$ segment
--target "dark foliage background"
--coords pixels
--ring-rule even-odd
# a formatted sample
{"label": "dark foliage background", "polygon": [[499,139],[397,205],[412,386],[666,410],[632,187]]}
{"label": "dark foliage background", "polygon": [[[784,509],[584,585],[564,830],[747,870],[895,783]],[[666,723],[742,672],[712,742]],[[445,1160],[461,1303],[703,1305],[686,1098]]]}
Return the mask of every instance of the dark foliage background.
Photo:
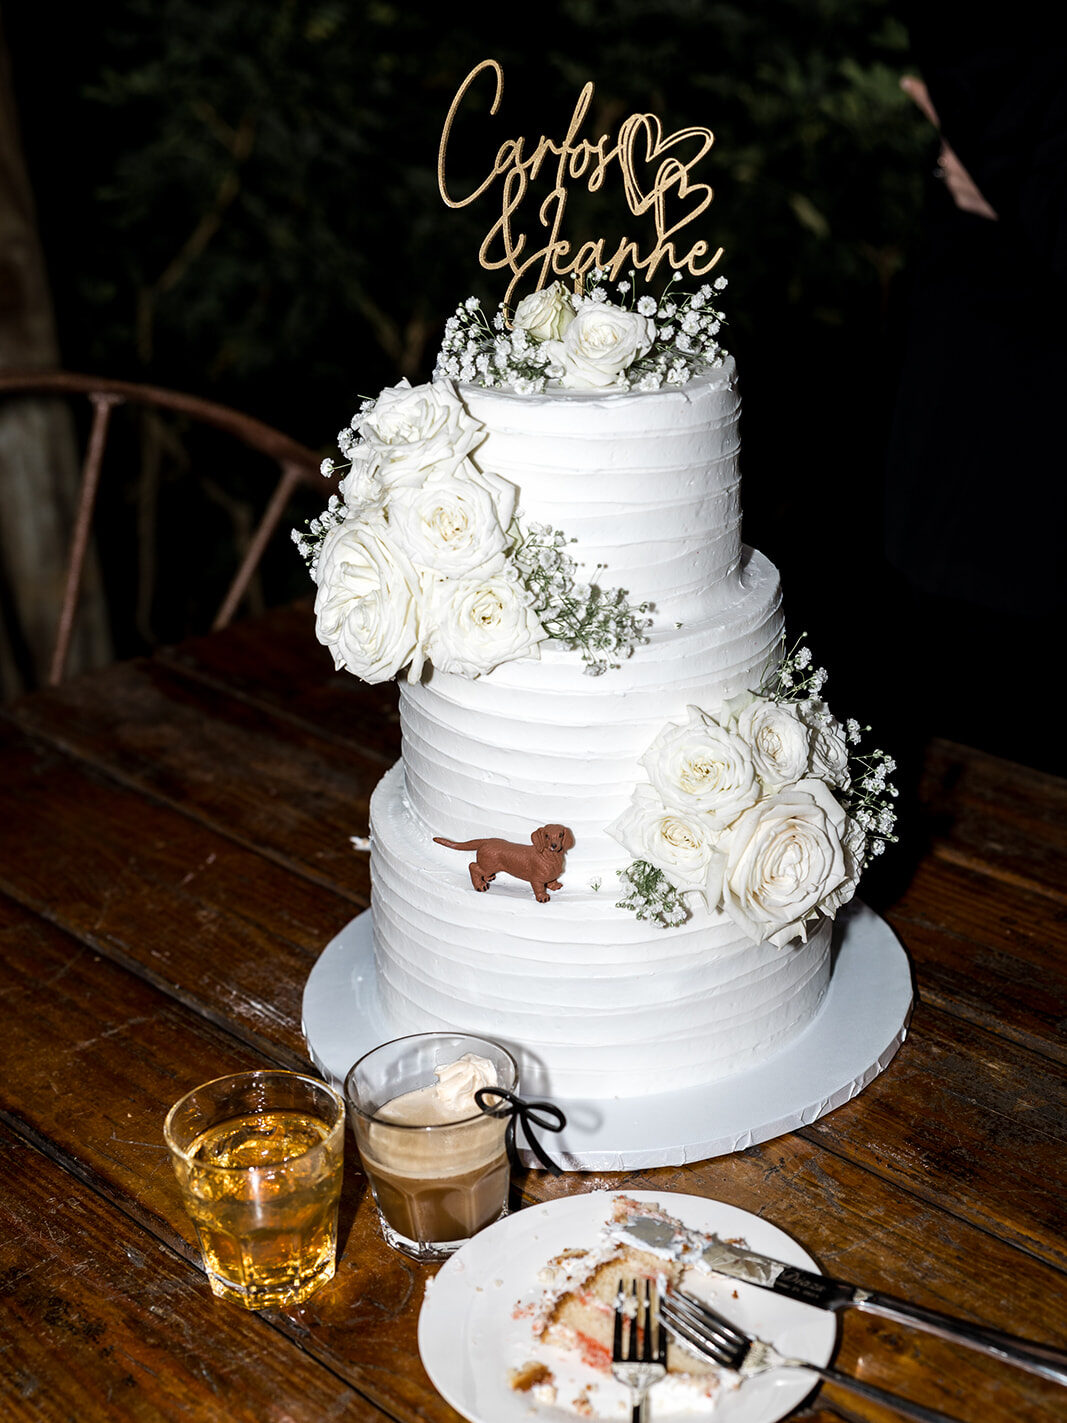
{"label": "dark foliage background", "polygon": [[[583,82],[598,86],[586,135],[600,134],[633,110],[657,112],[667,128],[707,123],[718,137],[704,174],[717,190],[704,235],[726,248],[728,339],[743,376],[746,537],[781,566],[794,630],[807,628],[849,711],[878,696],[864,672],[879,638],[881,457],[897,357],[895,300],[934,151],[933,135],[897,85],[908,65],[907,36],[887,0],[595,0],[565,0],[518,13],[521,26],[473,7],[339,0],[115,0],[66,12],[61,45],[49,7],[7,7],[5,17],[26,146],[54,291],[65,366],[193,391],[253,413],[326,453],[359,398],[400,377],[428,375],[444,318],[472,289],[498,301],[506,280],[478,270],[476,252],[498,198],[450,212],[436,194],[435,158],[442,122],[455,89],[474,64],[492,55],[505,67],[504,105],[485,142],[491,152],[506,135],[561,135]],[[228,501],[256,503],[259,477],[233,457],[228,494],[189,501],[184,491],[198,452],[180,446],[158,504],[179,585],[190,588],[226,541]],[[103,553],[114,594],[119,651],[134,650],[139,634],[119,610],[137,531],[137,437],[129,436],[128,473],[110,488]],[[268,601],[307,591],[303,567],[288,544],[275,550],[265,572]],[[164,635],[177,637],[197,611],[191,594],[162,603]]]}

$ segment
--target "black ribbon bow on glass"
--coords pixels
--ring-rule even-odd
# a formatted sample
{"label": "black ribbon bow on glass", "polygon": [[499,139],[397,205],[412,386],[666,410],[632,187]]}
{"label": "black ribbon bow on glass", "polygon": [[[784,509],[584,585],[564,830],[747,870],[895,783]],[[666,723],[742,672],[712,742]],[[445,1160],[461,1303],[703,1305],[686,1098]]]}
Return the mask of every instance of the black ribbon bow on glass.
{"label": "black ribbon bow on glass", "polygon": [[[505,1134],[505,1142],[509,1160],[517,1170],[522,1166],[516,1146],[516,1121],[521,1121],[527,1145],[542,1166],[556,1176],[563,1174],[562,1169],[548,1155],[533,1133],[532,1126],[558,1133],[566,1126],[566,1116],[556,1105],[548,1102],[528,1102],[510,1090],[497,1087],[477,1089],[474,1094],[475,1101],[481,1111],[493,1117],[509,1117]],[[487,1098],[497,1098],[496,1105],[488,1104]]]}

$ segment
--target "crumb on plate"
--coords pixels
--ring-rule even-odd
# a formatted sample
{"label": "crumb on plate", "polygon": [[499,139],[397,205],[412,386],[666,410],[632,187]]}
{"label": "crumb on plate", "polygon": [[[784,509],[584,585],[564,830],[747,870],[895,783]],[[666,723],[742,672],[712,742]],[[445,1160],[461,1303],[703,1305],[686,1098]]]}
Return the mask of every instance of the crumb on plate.
{"label": "crumb on plate", "polygon": [[530,1361],[520,1366],[509,1370],[509,1382],[512,1389],[519,1392],[526,1392],[536,1387],[554,1383],[554,1377],[552,1372],[544,1363],[537,1361]]}

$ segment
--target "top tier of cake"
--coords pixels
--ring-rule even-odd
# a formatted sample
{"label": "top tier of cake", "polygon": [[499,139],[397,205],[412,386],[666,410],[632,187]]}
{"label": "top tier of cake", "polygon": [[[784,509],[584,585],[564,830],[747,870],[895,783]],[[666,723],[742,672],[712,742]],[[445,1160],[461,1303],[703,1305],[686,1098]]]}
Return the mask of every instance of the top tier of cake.
{"label": "top tier of cake", "polygon": [[480,466],[516,484],[525,525],[539,523],[563,530],[574,543],[570,551],[579,564],[578,579],[627,589],[633,602],[653,603],[656,628],[706,619],[731,598],[741,560],[738,420],[740,407],[732,359],[683,386],[642,393],[555,392],[537,397],[464,385],[459,391],[471,414],[486,425],[487,437],[474,456]]}

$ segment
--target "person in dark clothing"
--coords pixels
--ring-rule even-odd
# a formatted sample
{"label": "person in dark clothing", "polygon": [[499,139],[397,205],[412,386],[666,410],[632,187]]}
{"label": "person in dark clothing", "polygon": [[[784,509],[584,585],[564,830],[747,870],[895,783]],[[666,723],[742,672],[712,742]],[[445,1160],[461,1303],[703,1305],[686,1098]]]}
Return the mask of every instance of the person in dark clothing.
{"label": "person in dark clothing", "polygon": [[887,557],[899,581],[895,590],[901,658],[917,661],[910,692],[923,707],[927,730],[1062,774],[1064,741],[1033,704],[1059,660],[1067,602],[1067,576],[1063,546],[1067,488],[1067,52],[1047,30],[1042,11],[1024,6],[1000,13],[918,6],[907,17],[921,78],[902,81],[938,130],[941,145],[923,247],[914,272],[908,335],[887,458],[885,525]]}

